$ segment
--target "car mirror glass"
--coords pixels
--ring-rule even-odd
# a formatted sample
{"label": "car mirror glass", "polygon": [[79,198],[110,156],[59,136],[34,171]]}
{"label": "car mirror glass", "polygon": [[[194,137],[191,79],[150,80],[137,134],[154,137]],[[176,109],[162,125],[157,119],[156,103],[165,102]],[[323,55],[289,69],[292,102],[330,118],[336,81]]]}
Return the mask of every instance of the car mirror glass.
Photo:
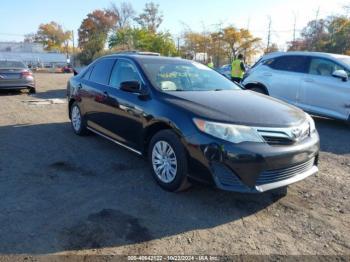
{"label": "car mirror glass", "polygon": [[134,93],[139,93],[139,95],[142,91],[141,85],[139,81],[125,81],[120,84],[120,90],[127,92]]}

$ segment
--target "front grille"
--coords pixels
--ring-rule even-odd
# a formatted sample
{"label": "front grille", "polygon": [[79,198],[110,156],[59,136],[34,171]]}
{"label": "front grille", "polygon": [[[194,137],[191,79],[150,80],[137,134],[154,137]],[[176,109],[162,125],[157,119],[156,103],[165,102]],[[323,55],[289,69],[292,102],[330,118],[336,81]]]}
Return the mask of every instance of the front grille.
{"label": "front grille", "polygon": [[284,137],[279,137],[267,136],[263,136],[263,138],[267,144],[275,146],[276,145],[291,145],[295,143],[296,142],[292,140]]}
{"label": "front grille", "polygon": [[262,172],[258,178],[256,182],[256,185],[260,185],[272,183],[288,179],[297,175],[305,172],[309,170],[314,166],[315,162],[315,158],[312,158],[312,159],[306,162],[290,167],[286,168],[267,171]]}
{"label": "front grille", "polygon": [[297,126],[282,128],[255,127],[255,129],[268,144],[274,146],[292,145],[293,144],[304,140],[308,137],[310,136],[310,127],[308,122],[306,122],[302,124],[298,126]]}

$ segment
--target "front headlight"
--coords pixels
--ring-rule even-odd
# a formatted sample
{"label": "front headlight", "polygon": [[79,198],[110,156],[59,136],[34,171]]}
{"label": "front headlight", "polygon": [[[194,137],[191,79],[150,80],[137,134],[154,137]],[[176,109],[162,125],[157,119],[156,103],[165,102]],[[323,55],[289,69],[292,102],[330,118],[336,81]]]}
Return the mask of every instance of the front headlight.
{"label": "front headlight", "polygon": [[264,141],[262,137],[258,134],[256,130],[250,127],[241,125],[236,125],[220,123],[212,122],[199,119],[192,119],[199,130],[205,133],[213,136],[233,143],[250,142],[256,142],[263,143]]}
{"label": "front headlight", "polygon": [[316,133],[316,128],[315,123],[313,119],[309,114],[305,113],[307,118],[308,124],[309,122],[310,130],[310,134],[314,133],[315,131]]}

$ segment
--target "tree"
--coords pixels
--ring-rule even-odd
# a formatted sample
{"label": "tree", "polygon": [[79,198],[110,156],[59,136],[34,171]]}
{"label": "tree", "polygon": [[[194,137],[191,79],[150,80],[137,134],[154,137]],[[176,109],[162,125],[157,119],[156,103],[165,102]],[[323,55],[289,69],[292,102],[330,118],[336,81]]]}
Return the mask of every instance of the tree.
{"label": "tree", "polygon": [[261,39],[253,36],[249,30],[243,29],[239,30],[232,26],[230,26],[223,29],[223,35],[222,39],[227,46],[226,48],[227,54],[228,59],[231,61],[236,58],[239,54],[243,54],[244,56],[249,58],[257,53],[261,48],[260,43],[261,45]]}
{"label": "tree", "polygon": [[140,15],[135,18],[135,20],[142,28],[146,29],[151,32],[155,33],[163,21],[163,16],[160,12],[159,9],[159,5],[152,2],[148,2],[150,3],[146,3],[143,13],[139,14]]}
{"label": "tree", "polygon": [[327,26],[328,36],[328,40],[324,47],[324,48],[327,52],[338,53],[344,54],[350,51],[350,19],[344,16],[341,16],[337,17],[333,17],[329,18]]}
{"label": "tree", "polygon": [[135,50],[157,52],[165,56],[172,55],[176,55],[177,51],[173,40],[168,32],[162,33],[156,33],[150,32],[143,28],[127,28],[120,30],[116,31],[109,39],[109,48],[116,50]]}
{"label": "tree", "polygon": [[112,3],[110,9],[110,11],[114,13],[116,17],[117,22],[116,27],[117,30],[128,28],[131,26],[132,19],[134,18],[136,12],[135,11],[130,3],[126,2],[122,2],[119,7],[116,4]]}
{"label": "tree", "polygon": [[52,21],[52,22],[45,24],[41,24],[36,34],[29,34],[25,36],[25,42],[34,42],[43,44],[44,48],[49,51],[53,50],[57,50],[68,49],[66,48],[68,44],[68,43],[72,36],[70,31],[64,31],[61,25],[56,22]]}
{"label": "tree", "polygon": [[184,40],[183,51],[186,57],[191,58],[191,59],[196,57],[196,54],[201,53],[208,53],[211,40],[210,36],[205,34],[191,31],[186,31],[183,35]]}
{"label": "tree", "polygon": [[287,49],[291,51],[298,50],[302,50],[326,52],[344,54],[350,53],[350,19],[345,16],[332,16],[325,19],[315,20],[309,22],[306,27],[302,30],[301,37],[295,41],[289,43],[289,48]]}
{"label": "tree", "polygon": [[79,37],[79,46],[82,51],[79,57],[82,63],[86,64],[91,62],[95,55],[95,54],[100,52],[104,49],[108,35],[108,34],[115,25],[117,21],[117,17],[112,11],[108,10],[96,10],[86,16],[88,17],[84,19],[78,31]]}
{"label": "tree", "polygon": [[269,47],[267,50],[267,48],[264,50],[264,54],[272,53],[274,52],[278,52],[279,50],[279,48],[277,44],[276,43],[272,43]]}

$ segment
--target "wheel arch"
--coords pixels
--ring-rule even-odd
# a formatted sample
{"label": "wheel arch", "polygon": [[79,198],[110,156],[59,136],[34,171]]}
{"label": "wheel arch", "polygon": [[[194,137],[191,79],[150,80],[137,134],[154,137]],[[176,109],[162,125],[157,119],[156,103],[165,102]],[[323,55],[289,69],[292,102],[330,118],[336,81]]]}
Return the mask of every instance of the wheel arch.
{"label": "wheel arch", "polygon": [[254,87],[258,87],[263,89],[268,96],[270,94],[268,89],[265,84],[264,84],[260,82],[250,82],[246,84],[245,83],[244,87],[249,90],[253,88]]}
{"label": "wheel arch", "polygon": [[178,127],[173,123],[169,121],[161,120],[150,123],[143,132],[143,142],[144,154],[147,155],[148,147],[151,140],[153,136],[157,133],[162,130],[172,130],[179,138],[181,140],[182,133]]}
{"label": "wheel arch", "polygon": [[73,98],[71,98],[68,103],[68,115],[70,120],[71,118],[71,108],[74,103],[75,102],[77,101]]}

